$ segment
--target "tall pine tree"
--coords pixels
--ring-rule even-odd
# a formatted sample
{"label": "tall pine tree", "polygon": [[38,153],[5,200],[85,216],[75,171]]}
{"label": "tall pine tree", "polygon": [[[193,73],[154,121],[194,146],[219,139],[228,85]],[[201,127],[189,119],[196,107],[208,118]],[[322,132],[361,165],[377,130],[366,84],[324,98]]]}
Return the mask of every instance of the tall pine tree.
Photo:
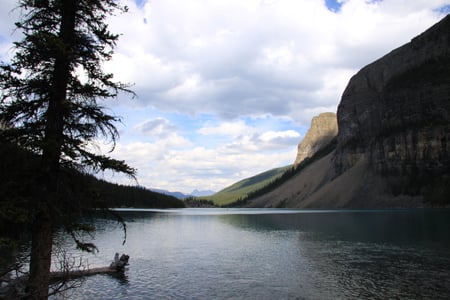
{"label": "tall pine tree", "polygon": [[10,62],[0,66],[0,119],[5,126],[0,131],[2,141],[15,144],[34,153],[40,157],[40,166],[33,185],[36,189],[30,209],[30,216],[32,225],[32,243],[28,292],[30,299],[46,299],[48,295],[53,231],[58,217],[70,215],[75,207],[80,210],[80,203],[68,203],[64,194],[64,185],[61,179],[63,170],[74,169],[85,171],[95,171],[111,170],[134,176],[135,170],[123,162],[92,151],[92,143],[99,138],[106,138],[114,143],[119,135],[114,124],[120,119],[107,113],[99,104],[99,100],[117,97],[120,92],[129,92],[128,85],[113,81],[113,75],[102,71],[102,63],[111,59],[118,36],[110,32],[105,21],[107,16],[127,10],[115,0],[21,0],[18,5],[22,12],[21,20],[15,24],[25,37],[15,44],[16,54]]}

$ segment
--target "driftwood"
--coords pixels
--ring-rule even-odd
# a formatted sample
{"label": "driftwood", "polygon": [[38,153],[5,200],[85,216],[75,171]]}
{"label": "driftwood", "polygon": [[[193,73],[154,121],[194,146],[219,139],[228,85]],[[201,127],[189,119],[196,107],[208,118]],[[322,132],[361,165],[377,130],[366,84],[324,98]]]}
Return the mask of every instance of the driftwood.
{"label": "driftwood", "polygon": [[[124,254],[120,258],[118,253],[116,253],[113,261],[109,267],[102,267],[83,270],[56,272],[51,272],[50,276],[53,283],[64,281],[70,281],[80,277],[101,274],[119,275],[123,274],[127,265],[129,260],[129,256]],[[0,299],[17,299],[27,296],[26,287],[28,279],[28,275],[26,275],[12,279],[9,276],[7,279],[5,274],[5,278],[0,278]]]}
{"label": "driftwood", "polygon": [[102,267],[94,268],[83,270],[70,271],[56,272],[51,272],[51,278],[53,281],[64,280],[69,280],[74,279],[79,277],[95,275],[100,274],[119,274],[124,272],[129,260],[129,256],[124,254],[119,258],[119,254],[116,253],[113,261],[110,266],[106,267]]}

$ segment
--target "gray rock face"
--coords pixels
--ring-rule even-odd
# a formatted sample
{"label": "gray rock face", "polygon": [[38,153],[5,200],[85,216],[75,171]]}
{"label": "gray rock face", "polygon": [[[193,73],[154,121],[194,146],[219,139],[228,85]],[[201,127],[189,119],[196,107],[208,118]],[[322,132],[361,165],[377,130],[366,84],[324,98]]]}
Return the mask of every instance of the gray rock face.
{"label": "gray rock face", "polygon": [[336,113],[326,112],[328,113],[322,113],[317,116],[313,117],[310,128],[302,141],[298,146],[297,156],[294,163],[295,166],[299,165],[304,159],[308,157],[312,157],[315,153],[325,146],[336,136],[338,131]]}
{"label": "gray rock face", "polygon": [[359,71],[350,81],[343,94],[337,113],[339,130],[338,139],[338,147],[334,160],[334,166],[338,173],[343,173],[363,157],[367,158],[372,168],[380,174],[444,174],[450,169],[450,14],[441,21],[422,34],[415,38],[409,43],[395,50]]}
{"label": "gray rock face", "polygon": [[433,206],[450,207],[450,14],[438,23],[409,43],[395,50],[360,70],[350,81],[343,94],[337,113],[338,132],[336,149],[324,157],[306,164],[295,176],[270,192],[251,201],[247,206],[256,207],[339,208],[404,208]]}

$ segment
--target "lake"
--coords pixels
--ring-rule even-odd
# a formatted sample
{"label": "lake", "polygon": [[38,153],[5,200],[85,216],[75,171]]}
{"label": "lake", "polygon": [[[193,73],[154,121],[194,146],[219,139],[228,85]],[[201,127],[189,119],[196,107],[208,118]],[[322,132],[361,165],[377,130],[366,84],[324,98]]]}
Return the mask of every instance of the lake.
{"label": "lake", "polygon": [[[450,295],[450,210],[334,211],[288,210],[278,209],[179,209],[175,210],[118,210],[127,222],[127,241],[122,247],[123,233],[121,227],[112,221],[98,219],[95,242],[101,252],[95,255],[84,255],[91,267],[109,265],[115,252],[130,254],[130,264],[124,276],[97,275],[87,278],[81,287],[67,292],[59,297],[70,299],[359,299],[363,298],[380,299],[392,298],[413,299],[448,299]],[[68,243],[68,238],[61,242]]]}

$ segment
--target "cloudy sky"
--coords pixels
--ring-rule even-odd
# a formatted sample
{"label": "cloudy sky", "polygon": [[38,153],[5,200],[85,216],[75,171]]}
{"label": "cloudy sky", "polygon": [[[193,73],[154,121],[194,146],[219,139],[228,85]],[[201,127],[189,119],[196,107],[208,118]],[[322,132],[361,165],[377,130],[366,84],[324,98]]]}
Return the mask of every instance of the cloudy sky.
{"label": "cloudy sky", "polygon": [[[418,35],[450,12],[450,0],[147,0],[123,1],[130,9],[129,13],[112,17],[109,21],[111,31],[122,34],[112,61],[104,65],[106,70],[114,73],[117,80],[134,84],[133,89],[139,97],[132,99],[126,95],[104,103],[113,113],[122,117],[122,124],[117,124],[122,135],[112,156],[126,161],[138,170],[138,183],[144,186],[188,193],[195,189],[217,191],[239,180],[273,168],[290,164],[295,160],[297,144],[303,139],[312,117],[322,112],[335,111],[348,80],[362,67]],[[15,0],[2,0],[0,10],[0,60],[7,61],[14,54],[10,43],[21,36],[13,31],[13,25],[18,15]],[[103,174],[103,178],[126,184],[135,184],[132,180],[116,175]]]}

